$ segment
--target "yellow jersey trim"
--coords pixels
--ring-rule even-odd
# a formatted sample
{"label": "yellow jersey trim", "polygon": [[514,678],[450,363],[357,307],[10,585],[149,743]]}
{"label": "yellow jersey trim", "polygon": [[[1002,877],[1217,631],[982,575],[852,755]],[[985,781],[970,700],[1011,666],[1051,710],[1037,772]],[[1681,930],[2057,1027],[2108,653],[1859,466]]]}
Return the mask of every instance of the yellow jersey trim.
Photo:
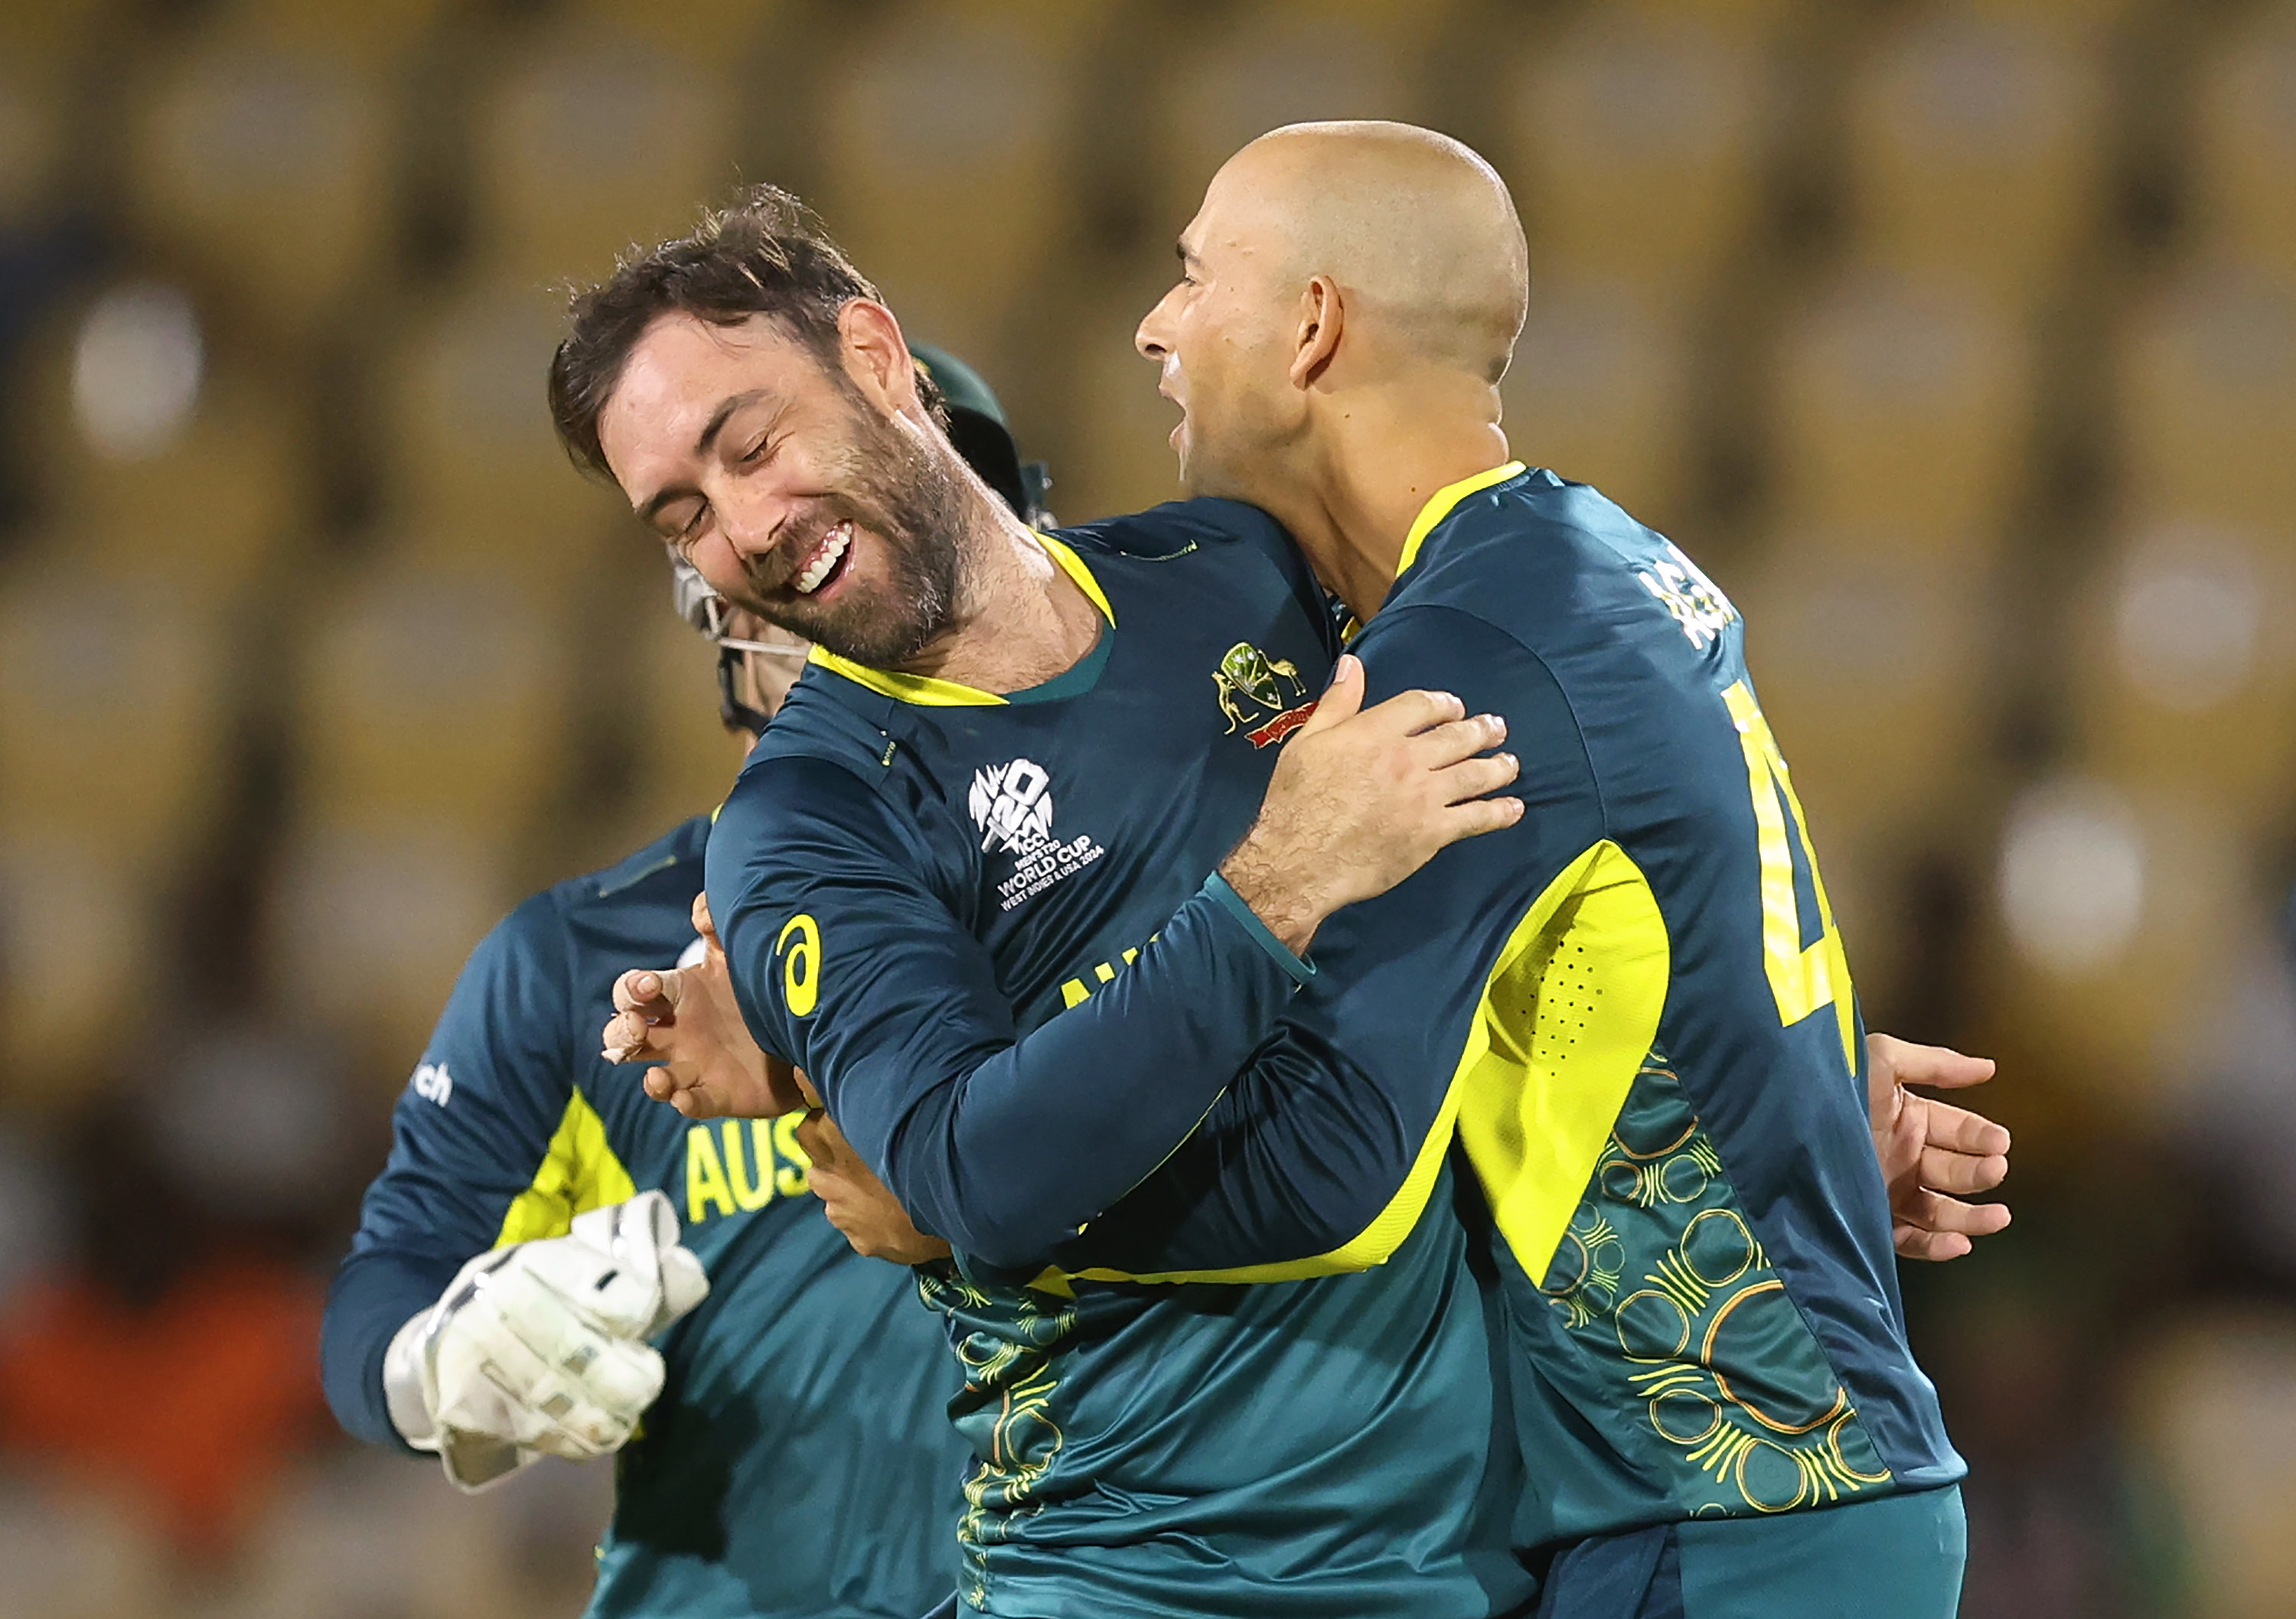
{"label": "yellow jersey trim", "polygon": [[1098,1267],[1074,1273],[1048,1271],[1029,1284],[1043,1290],[1073,1294],[1065,1280],[1070,1274],[1085,1280],[1152,1283],[1216,1282],[1235,1284],[1273,1283],[1365,1271],[1390,1258],[1415,1227],[1424,1211],[1454,1132],[1459,1091],[1454,1083],[1400,1188],[1365,1231],[1338,1248],[1308,1258],[1217,1270],[1137,1274]]}
{"label": "yellow jersey trim", "polygon": [[1468,496],[1519,475],[1527,470],[1525,462],[1513,461],[1439,488],[1423,506],[1408,530],[1396,571],[1398,577],[1413,566],[1428,535]]}
{"label": "yellow jersey trim", "polygon": [[[841,657],[816,644],[808,654],[808,662],[839,675],[883,696],[916,706],[937,707],[1006,706],[1008,698],[955,682],[874,668]],[[1097,608],[1112,629],[1117,619],[1104,592],[1086,563],[1070,546],[1046,534],[1033,536],[1053,560]]]}
{"label": "yellow jersey trim", "polygon": [[608,1142],[603,1120],[579,1090],[574,1092],[529,1186],[510,1204],[494,1246],[499,1247],[523,1241],[567,1235],[575,1216],[592,1209],[624,1202],[637,1195],[633,1180]]}
{"label": "yellow jersey trim", "polygon": [[1006,698],[959,683],[931,677],[876,669],[848,659],[816,644],[808,655],[808,663],[839,675],[882,695],[915,706],[936,707],[1004,706]]}
{"label": "yellow jersey trim", "polygon": [[1365,1231],[1332,1251],[1302,1259],[1217,1270],[1135,1273],[1104,1268],[1042,1272],[1030,1286],[1068,1295],[1071,1280],[1157,1283],[1273,1283],[1365,1270],[1391,1257],[1422,1218],[1455,1133],[1463,1143],[1488,1198],[1500,1231],[1534,1280],[1549,1266],[1656,1034],[1670,973],[1670,946],[1649,879],[1618,845],[1606,839],[1587,848],[1547,885],[1508,936],[1491,969],[1441,1107],[1402,1185]]}
{"label": "yellow jersey trim", "polygon": [[1038,533],[1035,536],[1054,561],[1099,609],[1112,628],[1116,624],[1116,616],[1104,593],[1085,561],[1070,548],[1053,536]]}

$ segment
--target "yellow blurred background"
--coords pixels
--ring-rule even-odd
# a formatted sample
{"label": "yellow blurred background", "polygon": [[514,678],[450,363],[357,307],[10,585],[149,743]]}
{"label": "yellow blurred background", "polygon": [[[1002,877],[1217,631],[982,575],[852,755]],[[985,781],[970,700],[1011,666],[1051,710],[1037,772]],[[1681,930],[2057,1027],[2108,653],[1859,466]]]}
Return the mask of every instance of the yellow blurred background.
{"label": "yellow blurred background", "polygon": [[986,372],[1069,521],[1168,498],[1171,413],[1129,342],[1210,172],[1251,135],[1306,117],[1402,117],[1475,143],[1514,185],[1533,247],[1534,309],[1505,391],[1517,454],[1599,487],[1690,550],[1748,614],[1750,659],[1814,825],[1871,1026],[2001,1057],[1988,1108],[2017,1131],[2014,1228],[1969,1261],[1906,1277],[1919,1343],[1970,1461],[1972,1619],[2296,1615],[2296,1015],[2286,904],[2296,860],[2296,4],[2255,0],[0,0],[0,1619],[572,1614],[607,1471],[548,1467],[474,1504],[412,1462],[351,1452],[317,1404],[316,1302],[387,1139],[387,1115],[465,951],[523,893],[616,856],[714,800],[736,763],[716,722],[709,649],[673,617],[658,550],[558,453],[541,401],[561,291],[747,180],[775,179],[814,201],[909,325]]}

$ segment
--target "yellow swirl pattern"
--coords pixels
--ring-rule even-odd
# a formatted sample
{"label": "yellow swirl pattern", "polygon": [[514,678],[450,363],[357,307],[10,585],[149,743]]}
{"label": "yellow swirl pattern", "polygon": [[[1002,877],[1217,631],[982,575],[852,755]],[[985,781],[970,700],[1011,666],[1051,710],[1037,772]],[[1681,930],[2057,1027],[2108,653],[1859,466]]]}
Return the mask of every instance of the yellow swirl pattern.
{"label": "yellow swirl pattern", "polygon": [[1595,1353],[1622,1402],[1635,1407],[1680,1462],[1675,1489],[1695,1515],[1749,1516],[1818,1506],[1890,1486],[1892,1478],[1858,1421],[1855,1409],[1742,1215],[1721,1160],[1661,1054],[1653,1051],[1642,1068],[1541,1287],[1569,1333]]}

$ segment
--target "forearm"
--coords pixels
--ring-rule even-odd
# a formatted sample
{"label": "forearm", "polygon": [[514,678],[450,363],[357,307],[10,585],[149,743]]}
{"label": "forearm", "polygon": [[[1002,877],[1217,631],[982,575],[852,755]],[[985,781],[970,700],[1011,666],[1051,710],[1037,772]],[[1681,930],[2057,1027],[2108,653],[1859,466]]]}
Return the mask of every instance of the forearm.
{"label": "forearm", "polygon": [[410,1317],[432,1306],[460,1265],[457,1260],[436,1260],[390,1249],[372,1248],[346,1259],[332,1282],[324,1322],[321,1350],[323,1384],[329,1405],[344,1430],[361,1441],[413,1452],[391,1420],[384,1386],[383,1361],[392,1337]]}
{"label": "forearm", "polygon": [[848,1134],[881,1165],[886,1181],[920,1228],[988,1263],[1015,1267],[1036,1263],[1143,1182],[1189,1134],[1276,1025],[1308,971],[1214,882],[1189,900],[1125,971],[1089,997],[971,1068],[929,1088],[896,1117],[882,1117],[865,1098],[869,1086],[843,1085]]}
{"label": "forearm", "polygon": [[1316,1275],[1361,1270],[1385,1259],[1423,1207],[1449,1134],[1440,1085],[1428,1085],[1414,1067],[1409,1083],[1364,1067],[1300,1026],[1294,1014],[1216,1101],[1193,1133],[1140,1185],[1054,1255],[1054,1263],[1070,1271],[1104,1270],[1136,1275],[1197,1274],[1279,1264]]}

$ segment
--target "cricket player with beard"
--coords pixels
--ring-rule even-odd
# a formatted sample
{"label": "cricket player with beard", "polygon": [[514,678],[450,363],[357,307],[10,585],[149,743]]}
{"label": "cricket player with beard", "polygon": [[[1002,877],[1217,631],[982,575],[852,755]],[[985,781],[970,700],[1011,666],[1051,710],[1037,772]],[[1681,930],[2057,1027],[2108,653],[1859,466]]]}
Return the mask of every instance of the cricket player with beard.
{"label": "cricket player with beard", "polygon": [[[807,1142],[836,1163],[824,1183],[857,1189],[832,1223],[808,1194],[810,1161],[794,1120],[689,1124],[644,1098],[633,1075],[601,1061],[594,1043],[615,976],[635,962],[669,963],[692,947],[709,817],[696,817],[610,870],[562,884],[521,905],[473,953],[396,1113],[394,1152],[367,1195],[360,1229],[330,1296],[322,1353],[326,1392],[345,1428],[369,1443],[439,1452],[451,1481],[476,1490],[546,1453],[577,1460],[615,1453],[616,1509],[601,1547],[591,1615],[912,1619],[951,1588],[963,1449],[944,1412],[959,1378],[907,1270],[857,1255],[847,1240],[906,1260],[946,1251],[922,1240],[879,1198],[824,1120],[808,1126]],[[806,645],[727,605],[682,563],[676,568],[679,610],[718,644],[722,718],[746,754],[802,666]],[[920,348],[929,405],[1017,513],[1036,516],[1042,472],[1020,463],[994,395],[961,361]]]}
{"label": "cricket player with beard", "polygon": [[[1336,623],[1297,552],[1262,512],[1228,501],[1193,502],[1048,536],[1022,526],[974,479],[916,397],[898,323],[865,281],[788,197],[761,190],[580,298],[551,376],[559,429],[723,594],[816,642],[812,661],[745,769],[709,838],[709,897],[751,1013],[773,1000],[768,1048],[807,1071],[865,1163],[939,1132],[953,1173],[1041,1189],[1029,1208],[1111,1206],[1185,1135],[1211,1099],[1162,1083],[1164,1070],[1234,1071],[1263,1024],[1312,970],[1254,909],[1254,896],[1302,879],[1331,906],[1389,886],[1448,841],[1511,820],[1498,725],[1423,691],[1350,716],[1353,667],[1332,688]],[[1484,1319],[1456,1223],[1431,1222],[1374,1271],[1275,1286],[1076,1280],[1003,1264],[994,1244],[919,1269],[966,1377],[952,1411],[974,1455],[957,1524],[966,1607],[1004,1612],[1480,1616],[1489,1607],[1466,1546],[1494,1416]],[[1072,1049],[1131,1027],[1131,986],[1182,976],[1208,990],[1116,1059],[1078,1064]],[[1046,1151],[1080,1116],[1132,1116],[1079,1150]]]}
{"label": "cricket player with beard", "polygon": [[[1006,533],[936,483],[947,461],[883,363],[898,329],[840,256],[782,199],[767,197],[644,260],[581,301],[553,376],[561,433],[727,593],[824,643],[792,698],[814,720],[751,762],[711,845],[709,884],[741,1012],[775,1057],[804,1064],[865,1158],[882,1166],[918,1223],[958,1249],[927,1281],[970,1372],[958,1413],[980,1460],[967,1494],[965,1610],[1001,1614],[1472,1612],[1520,1600],[1523,1578],[1489,1565],[1472,1494],[1439,1485],[1480,1469],[1423,1403],[1430,1378],[1495,1376],[1461,1345],[1429,1360],[1430,1334],[1455,1338],[1459,1293],[1431,1280],[1458,1254],[1444,1165],[1453,1107],[1422,1111],[1426,1076],[1382,1090],[1328,1050],[1282,1074],[1364,1106],[1355,1131],[1291,1132],[1302,1152],[1270,1179],[1308,1203],[1267,1230],[1192,1228],[1193,1198],[1286,1140],[1235,1130],[1236,1097],[1263,1123],[1308,1097],[1276,1092],[1252,1059],[1224,1067],[1242,1015],[1254,1047],[1322,997],[1299,951],[1340,906],[1397,879],[1368,845],[1364,802],[1409,780],[1390,715],[1414,693],[1357,715],[1362,674],[1347,662],[1314,720],[1295,720],[1286,682],[1316,666],[1284,626],[1218,652],[1242,578],[1198,576],[1193,612],[1157,591],[1213,537],[1202,517],[1258,542],[1233,509],[1201,500],[1046,543]],[[693,1114],[784,1104],[769,1059],[707,1037],[715,1010],[681,973],[634,980],[609,1042],[625,1055],[694,1059],[655,1086]],[[1290,1243],[1332,1192],[1379,1199],[1378,1214],[1325,1252]],[[1879,1144],[1934,1185],[1918,1141],[1928,1113],[1890,1086]],[[1258,821],[1238,813],[1228,771],[1245,748],[1283,748]],[[890,429],[914,448],[906,480],[861,488],[850,470],[899,462],[856,449]],[[1140,641],[1209,666],[1210,697],[1147,666]],[[1163,844],[1182,805],[1202,809],[1213,835]],[[1482,356],[1483,430],[1494,437],[1496,364]],[[1406,1406],[1420,1448],[1374,1436]],[[1394,945],[1460,973],[1458,952]],[[1420,802],[1431,817],[1459,803],[1447,789]],[[1908,1225],[1943,1218],[1909,1197]],[[1376,1009],[1408,1027],[1412,1006]]]}

